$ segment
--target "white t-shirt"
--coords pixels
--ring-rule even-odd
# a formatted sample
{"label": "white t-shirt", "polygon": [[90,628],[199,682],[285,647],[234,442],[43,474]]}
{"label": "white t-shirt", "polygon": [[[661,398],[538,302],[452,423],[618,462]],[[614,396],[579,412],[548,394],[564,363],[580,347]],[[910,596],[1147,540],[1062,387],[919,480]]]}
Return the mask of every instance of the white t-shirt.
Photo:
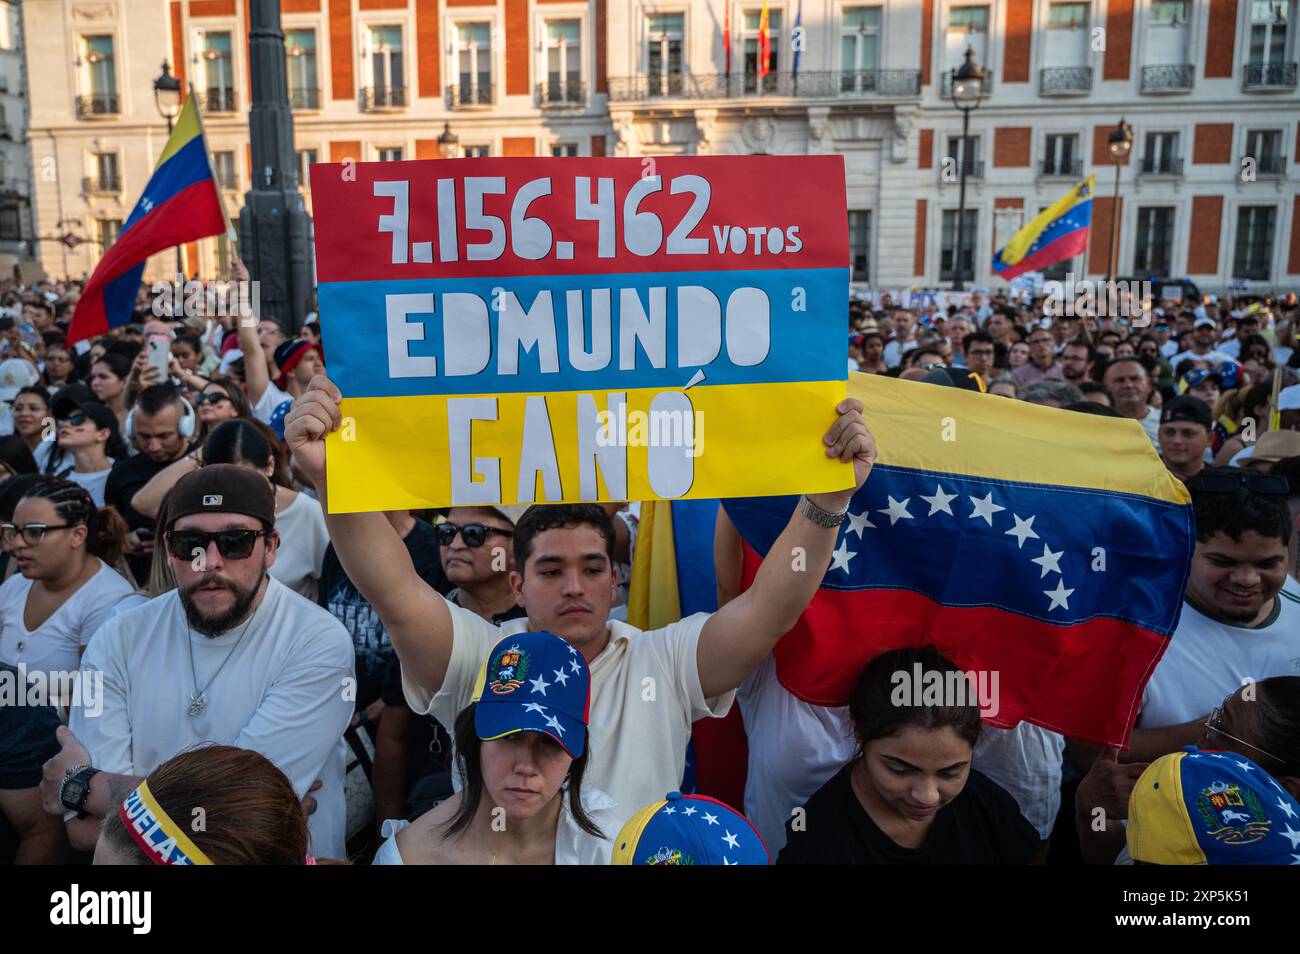
{"label": "white t-shirt", "polygon": [[[37,466],[38,473],[43,475],[47,473],[47,463],[51,455],[58,446],[56,441],[50,440],[42,440],[33,453]],[[60,448],[53,468],[48,471],[51,476],[63,476],[75,466],[75,461],[71,454],[64,449]]]}
{"label": "white t-shirt", "polygon": [[28,629],[22,619],[34,581],[16,573],[0,586],[0,661],[16,667],[21,662],[28,672],[76,672],[81,666],[81,650],[89,644],[92,637],[117,604],[134,592],[134,587],[102,560],[97,560],[99,567],[95,574],[65,601],[52,616],[33,631]]}
{"label": "white t-shirt", "polygon": [[[554,864],[559,865],[609,865],[611,857],[614,837],[618,834],[624,821],[614,810],[616,803],[606,794],[588,784],[584,776],[581,798],[584,811],[605,837],[599,838],[583,830],[577,823],[570,810],[568,793],[562,793],[562,806],[556,833]],[[385,838],[374,856],[372,865],[405,865],[397,841],[397,834],[412,823],[402,819],[387,819],[381,825],[381,836]]]}
{"label": "white t-shirt", "polygon": [[272,382],[268,382],[267,387],[262,396],[252,407],[252,415],[264,423],[269,425],[275,411],[283,402],[292,400],[291,396],[282,390]]}
{"label": "white t-shirt", "polygon": [[105,503],[104,493],[106,482],[111,471],[111,463],[109,468],[100,471],[83,473],[73,470],[67,474],[67,479],[80,485],[90,493],[97,507],[103,507]]}
{"label": "white t-shirt", "polygon": [[[313,794],[319,805],[308,821],[313,855],[343,859],[346,849],[346,810],[343,784],[346,761],[345,730],[355,708],[343,691],[354,674],[352,641],[344,627],[327,612],[272,579],[251,620],[212,639],[191,631],[175,589],[109,621],[97,632],[82,661],[83,679],[95,672],[103,672],[102,712],[97,718],[81,707],[72,708],[69,725],[89,751],[95,768],[142,777],[172,756],[208,741],[259,751],[285,773],[300,799],[318,778],[324,786]],[[208,705],[197,716],[186,714],[195,688],[194,671],[205,690]],[[193,670],[187,640],[193,651]]]}
{"label": "white t-shirt", "polygon": [[319,579],[329,539],[322,508],[318,501],[300,492],[289,506],[276,515],[275,526],[280,536],[275,562],[269,571],[270,575],[298,593],[309,598],[314,598],[315,581]]}
{"label": "white t-shirt", "polygon": [[1214,620],[1184,601],[1179,623],[1145,690],[1136,728],[1145,729],[1181,724],[1206,715],[1248,679],[1258,681],[1278,675],[1300,676],[1300,602],[1285,594],[1276,599],[1275,616],[1256,629]]}
{"label": "white t-shirt", "polygon": [[1161,413],[1160,408],[1149,407],[1147,415],[1139,422],[1157,450],[1159,452],[1159,442],[1158,438],[1159,432]]}
{"label": "white t-shirt", "polygon": [[[617,802],[617,812],[623,820],[680,787],[692,723],[700,718],[725,716],[735,696],[734,690],[708,700],[703,696],[697,665],[697,642],[709,614],[699,613],[654,631],[642,631],[620,621],[608,620],[609,643],[595,659],[590,660],[589,755],[583,782],[603,791]],[[440,691],[434,696],[411,680],[403,665],[402,683],[406,701],[416,713],[431,715],[450,731],[459,713],[472,702],[475,681],[492,648],[507,635],[529,630],[528,618],[517,618],[497,627],[469,611],[448,602],[453,624],[453,644],[448,670]]]}
{"label": "white t-shirt", "polygon": [[[773,861],[786,843],[785,827],[794,809],[806,804],[813,794],[857,754],[858,749],[847,707],[819,707],[796,698],[778,681],[772,655],[741,686],[738,696],[748,741],[749,759],[745,790],[745,814],[758,830]],[[1064,737],[1024,721],[1010,730],[985,725],[972,755],[972,765],[1008,791],[1016,800],[1023,815],[1045,840],[1051,833],[1059,807]]]}
{"label": "white t-shirt", "polygon": [[1211,351],[1204,355],[1198,354],[1191,350],[1186,350],[1175,355],[1169,361],[1176,374],[1180,362],[1189,359],[1207,362],[1216,365],[1226,362],[1235,362],[1235,357],[1217,349]]}

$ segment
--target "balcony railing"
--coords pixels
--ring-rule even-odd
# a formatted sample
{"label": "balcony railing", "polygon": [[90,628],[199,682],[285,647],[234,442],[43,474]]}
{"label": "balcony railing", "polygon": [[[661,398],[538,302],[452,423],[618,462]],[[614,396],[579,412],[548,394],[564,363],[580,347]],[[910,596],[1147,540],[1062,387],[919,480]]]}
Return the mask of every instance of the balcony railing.
{"label": "balcony railing", "polygon": [[1248,91],[1255,90],[1277,90],[1294,89],[1297,85],[1297,63],[1254,64],[1246,64],[1243,88]]}
{"label": "balcony railing", "polygon": [[292,109],[303,109],[314,110],[320,108],[320,90],[316,88],[295,88],[289,90],[289,101]]}
{"label": "balcony railing", "polygon": [[361,90],[359,108],[364,112],[368,112],[403,108],[407,106],[406,90],[404,86],[391,85],[387,86],[366,87]]}
{"label": "balcony railing", "polygon": [[878,71],[823,71],[775,72],[760,78],[753,72],[726,74],[656,74],[634,77],[611,77],[609,83],[610,102],[635,102],[663,98],[704,99],[724,99],[760,97],[807,98],[841,98],[861,96],[917,97],[920,91],[920,72],[913,70],[882,70]]}
{"label": "balcony railing", "polygon": [[1072,160],[1044,160],[1041,166],[1041,176],[1046,177],[1066,177],[1077,178],[1081,176],[1082,170],[1082,159]]}
{"label": "balcony railing", "polygon": [[551,108],[571,108],[585,106],[587,99],[586,83],[576,81],[544,82],[536,84],[536,101],[538,106],[544,109]]}
{"label": "balcony railing", "polygon": [[[945,72],[941,74],[941,94],[943,98],[948,99],[951,97],[951,72]],[[993,83],[993,79],[991,73],[983,79],[981,94],[981,98],[987,98],[991,93]]]}
{"label": "balcony railing", "polygon": [[1285,156],[1274,154],[1257,157],[1245,157],[1245,159],[1254,163],[1255,172],[1256,176],[1277,177],[1285,174],[1287,161]]}
{"label": "balcony railing", "polygon": [[495,84],[489,83],[449,85],[446,91],[447,107],[454,109],[475,108],[493,105],[494,99]]}
{"label": "balcony railing", "polygon": [[83,194],[115,194],[121,192],[121,181],[119,177],[83,177]]}
{"label": "balcony railing", "polygon": [[1166,157],[1145,157],[1141,160],[1139,174],[1149,176],[1183,176],[1183,162],[1182,158]]}
{"label": "balcony railing", "polygon": [[982,180],[984,176],[984,161],[970,161],[964,163],[952,157],[946,157],[940,164],[940,179],[946,182],[959,182],[963,175],[963,169],[966,178]]}
{"label": "balcony railing", "polygon": [[234,88],[210,88],[204,93],[199,93],[199,104],[205,113],[231,113],[237,111],[236,94]]}
{"label": "balcony railing", "polygon": [[95,93],[77,97],[75,103],[77,118],[82,119],[115,115],[119,113],[119,96],[115,93]]}
{"label": "balcony railing", "polygon": [[1092,67],[1057,67],[1040,69],[1040,95],[1046,96],[1063,95],[1078,95],[1088,93],[1092,87]]}
{"label": "balcony railing", "polygon": [[1141,76],[1141,93],[1166,93],[1190,91],[1193,86],[1195,69],[1191,64],[1172,64],[1164,65],[1143,66]]}

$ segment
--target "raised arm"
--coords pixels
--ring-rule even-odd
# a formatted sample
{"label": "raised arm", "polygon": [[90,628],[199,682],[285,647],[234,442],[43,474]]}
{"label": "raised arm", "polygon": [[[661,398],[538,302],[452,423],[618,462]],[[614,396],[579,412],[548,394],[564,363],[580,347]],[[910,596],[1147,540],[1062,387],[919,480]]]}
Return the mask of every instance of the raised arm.
{"label": "raised arm", "polygon": [[[244,356],[245,384],[250,405],[255,405],[260,401],[270,382],[270,377],[266,359],[258,335],[259,316],[255,313],[250,316],[241,316],[237,321],[239,347]],[[249,274],[242,260],[235,258],[231,268],[235,281],[248,281]]]}
{"label": "raised arm", "polygon": [[296,464],[316,488],[326,519],[329,534],[344,570],[380,616],[406,674],[430,693],[439,692],[450,662],[453,638],[451,613],[441,596],[417,574],[402,538],[381,512],[330,514],[327,502],[325,436],[340,426],[340,390],[322,374],[313,379],[307,391],[295,401],[286,419],[285,438]]}
{"label": "raised arm", "polygon": [[[813,598],[830,563],[839,528],[820,525],[797,509],[761,564],[752,586],[710,617],[701,632],[696,653],[702,691],[707,699],[736,688],[770,653],[778,640],[792,627]],[[836,515],[844,512],[857,489],[865,483],[876,457],[875,443],[862,417],[862,402],[848,398],[836,407],[838,418],[822,438],[827,456],[853,464],[853,486],[843,491],[811,495],[806,498],[816,509]]]}
{"label": "raised arm", "polygon": [[185,475],[201,467],[198,457],[199,451],[195,450],[173,462],[153,476],[131,499],[130,506],[141,514],[151,519],[156,519],[164,499],[173,486]]}

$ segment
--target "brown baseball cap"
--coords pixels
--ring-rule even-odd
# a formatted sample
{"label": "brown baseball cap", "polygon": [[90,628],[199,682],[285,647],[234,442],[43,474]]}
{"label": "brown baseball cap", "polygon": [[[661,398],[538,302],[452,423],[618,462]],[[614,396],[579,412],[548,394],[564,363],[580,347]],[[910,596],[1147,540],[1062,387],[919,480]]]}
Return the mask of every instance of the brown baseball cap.
{"label": "brown baseball cap", "polygon": [[251,469],[232,464],[209,464],[181,478],[170,492],[168,500],[169,522],[165,530],[170,530],[181,517],[199,513],[231,513],[247,515],[262,521],[268,528],[275,525],[275,494],[273,486],[265,476]]}

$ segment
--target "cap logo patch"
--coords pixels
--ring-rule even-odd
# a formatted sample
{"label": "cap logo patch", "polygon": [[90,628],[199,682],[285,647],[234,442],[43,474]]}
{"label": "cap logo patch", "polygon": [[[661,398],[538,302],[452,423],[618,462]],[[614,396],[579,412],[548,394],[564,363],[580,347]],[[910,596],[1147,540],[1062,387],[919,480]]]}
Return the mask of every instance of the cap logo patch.
{"label": "cap logo patch", "polygon": [[203,506],[221,506],[223,499],[223,495],[205,495],[203,498]]}
{"label": "cap logo patch", "polygon": [[1228,845],[1248,845],[1259,841],[1269,833],[1271,823],[1257,796],[1251,791],[1242,792],[1238,785],[1216,780],[1207,788],[1202,789],[1196,800],[1196,807],[1204,823],[1206,834]]}
{"label": "cap logo patch", "polygon": [[522,685],[529,669],[528,653],[523,652],[517,644],[513,644],[510,648],[502,651],[490,664],[488,685],[494,694],[503,695],[512,693]]}

